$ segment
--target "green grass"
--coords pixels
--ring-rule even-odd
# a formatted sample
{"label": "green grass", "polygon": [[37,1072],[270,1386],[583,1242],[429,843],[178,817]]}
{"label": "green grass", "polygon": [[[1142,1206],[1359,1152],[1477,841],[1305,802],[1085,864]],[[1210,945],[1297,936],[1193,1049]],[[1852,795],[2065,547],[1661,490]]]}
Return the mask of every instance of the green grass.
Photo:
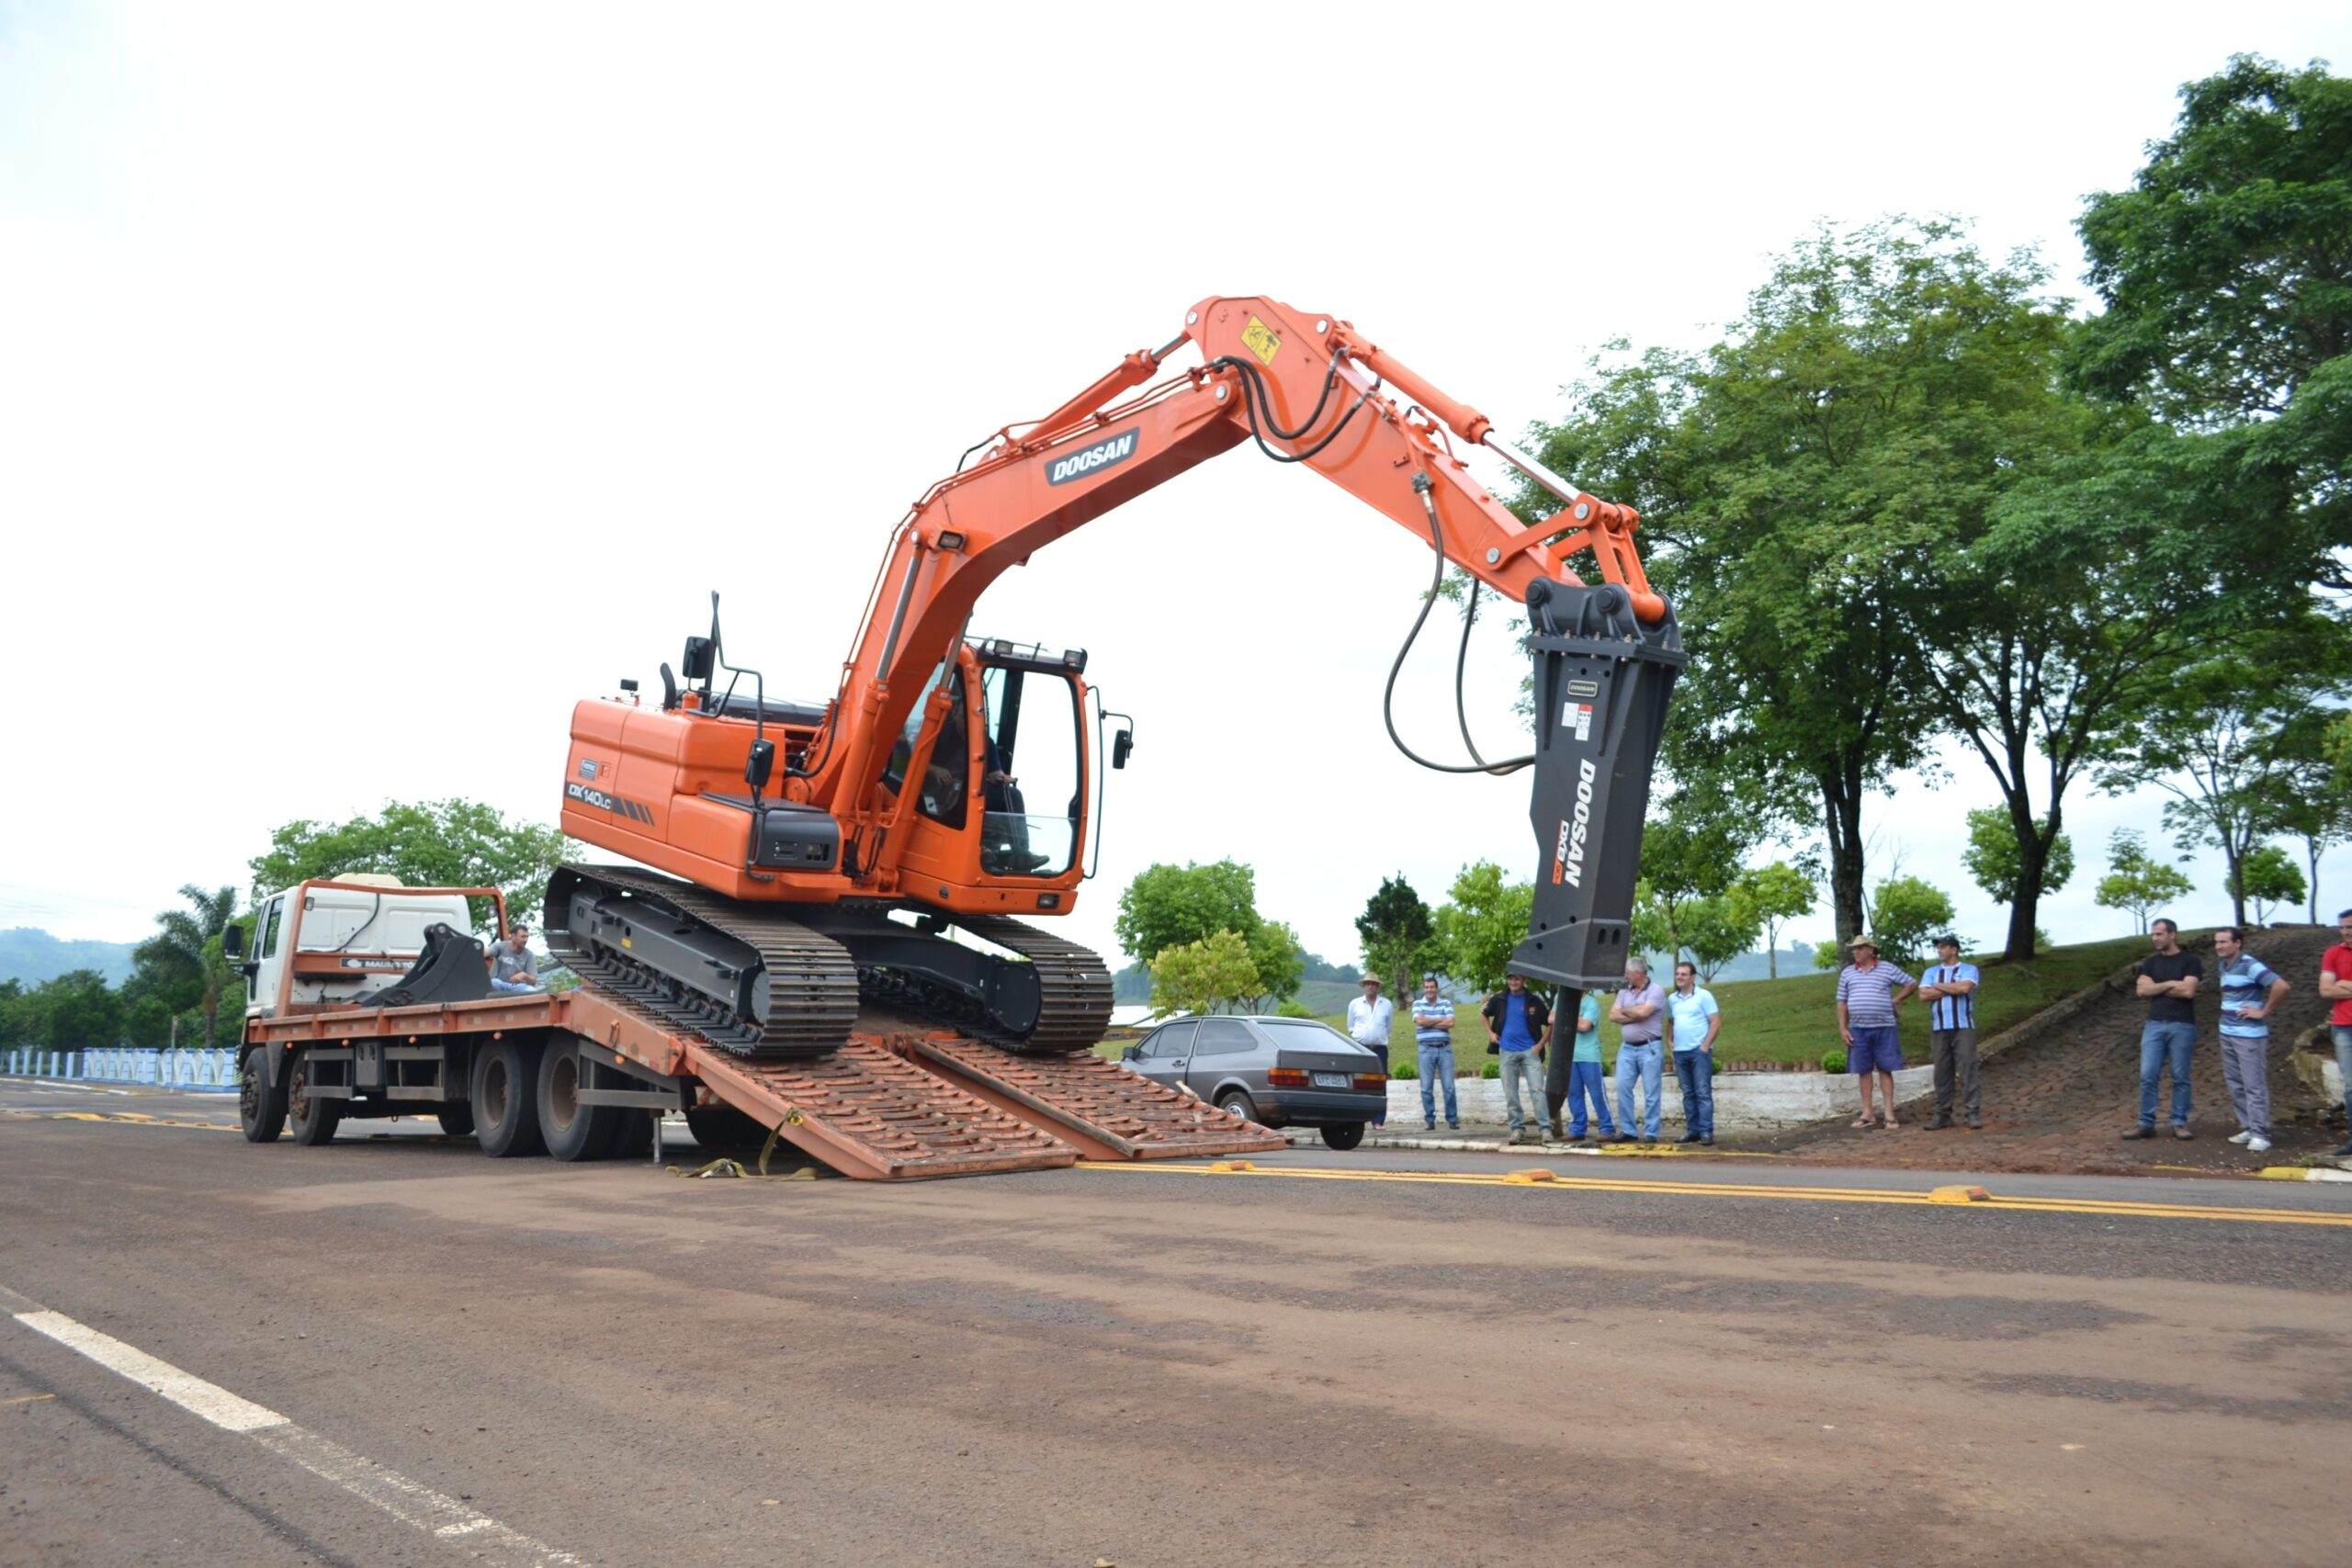
{"label": "green grass", "polygon": [[[1719,1064],[1748,1062],[1794,1063],[1817,1067],[1824,1054],[1843,1050],[1836,1027],[1834,972],[1815,972],[1770,980],[1726,983],[1711,987],[1725,1019],[1715,1050]],[[1980,1040],[1986,1040],[2150,951],[2144,936],[2049,949],[2030,963],[2012,964],[1996,959],[1972,958],[1982,973],[1976,1008]],[[1457,1004],[1454,1033],[1456,1073],[1471,1077],[1487,1059],[1485,1026],[1475,1004]],[[1928,1008],[1914,999],[1898,1010],[1905,1062],[1919,1065],[1928,1061]],[[1415,1049],[1409,1014],[1401,1009],[1392,1034],[1391,1061],[1412,1061]],[[1605,1061],[1614,1064],[1619,1031],[1605,1021],[1601,1025]],[[1324,1021],[1344,1029],[1344,1015],[1331,1015]],[[1908,973],[1921,974],[1924,966],[1905,965]]]}

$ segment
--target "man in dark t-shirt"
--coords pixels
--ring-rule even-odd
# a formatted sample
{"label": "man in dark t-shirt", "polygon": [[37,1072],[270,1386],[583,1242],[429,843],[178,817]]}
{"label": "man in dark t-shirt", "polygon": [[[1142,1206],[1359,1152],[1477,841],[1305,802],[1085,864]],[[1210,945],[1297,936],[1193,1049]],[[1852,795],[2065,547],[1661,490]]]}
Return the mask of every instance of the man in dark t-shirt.
{"label": "man in dark t-shirt", "polygon": [[2135,991],[2150,1004],[2141,1043],[2139,1113],[2136,1124],[2122,1134],[2126,1140],[2154,1138],[2160,1077],[2168,1065],[2172,1081],[2171,1117],[2173,1137],[2183,1140],[2190,1138],[2190,1064],[2196,1035],[2194,1004],[2203,976],[2201,960],[2179,948],[2176,923],[2161,917],[2151,924],[2152,955],[2140,964]]}

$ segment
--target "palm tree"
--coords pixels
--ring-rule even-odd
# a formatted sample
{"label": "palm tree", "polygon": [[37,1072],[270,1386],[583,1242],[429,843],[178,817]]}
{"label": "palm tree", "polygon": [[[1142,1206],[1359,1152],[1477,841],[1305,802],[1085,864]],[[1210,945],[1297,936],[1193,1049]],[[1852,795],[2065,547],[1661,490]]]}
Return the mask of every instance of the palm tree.
{"label": "palm tree", "polygon": [[199,984],[205,1044],[211,1044],[228,971],[219,955],[218,941],[236,913],[237,891],[232,886],[210,891],[192,883],[178,890],[192,908],[165,910],[156,917],[160,933],[140,947],[135,956],[160,968],[175,971]]}

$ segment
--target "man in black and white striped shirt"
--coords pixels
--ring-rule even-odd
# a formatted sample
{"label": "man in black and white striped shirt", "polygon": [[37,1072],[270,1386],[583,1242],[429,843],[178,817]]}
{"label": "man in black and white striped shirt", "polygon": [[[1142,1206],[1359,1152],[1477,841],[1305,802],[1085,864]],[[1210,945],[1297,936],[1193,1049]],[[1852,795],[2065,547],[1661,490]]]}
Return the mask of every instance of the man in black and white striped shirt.
{"label": "man in black and white striped shirt", "polygon": [[1981,1092],[1973,997],[1981,976],[1975,965],[1961,962],[1958,938],[1947,934],[1937,941],[1939,962],[1924,977],[1917,996],[1929,1003],[1935,1111],[1926,1130],[1937,1130],[1952,1126],[1955,1076],[1958,1079],[1962,1107],[1970,1128],[1981,1128]]}

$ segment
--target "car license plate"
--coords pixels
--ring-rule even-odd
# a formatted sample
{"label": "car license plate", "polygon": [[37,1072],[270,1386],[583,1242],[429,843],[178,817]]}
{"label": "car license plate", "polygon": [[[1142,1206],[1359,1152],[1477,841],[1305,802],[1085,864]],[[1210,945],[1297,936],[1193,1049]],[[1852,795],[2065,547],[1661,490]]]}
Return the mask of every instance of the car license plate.
{"label": "car license plate", "polygon": [[1311,1077],[1316,1088],[1345,1089],[1350,1087],[1350,1076],[1342,1073],[1316,1072]]}

